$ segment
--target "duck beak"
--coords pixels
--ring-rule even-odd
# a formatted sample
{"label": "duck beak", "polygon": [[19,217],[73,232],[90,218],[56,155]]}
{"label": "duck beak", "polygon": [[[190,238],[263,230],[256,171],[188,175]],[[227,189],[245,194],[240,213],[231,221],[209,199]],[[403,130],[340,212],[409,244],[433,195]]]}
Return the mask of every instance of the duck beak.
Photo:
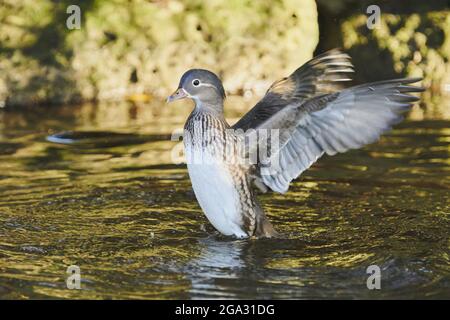
{"label": "duck beak", "polygon": [[169,103],[178,100],[188,97],[188,95],[186,91],[182,88],[178,88],[174,93],[167,98],[166,103]]}

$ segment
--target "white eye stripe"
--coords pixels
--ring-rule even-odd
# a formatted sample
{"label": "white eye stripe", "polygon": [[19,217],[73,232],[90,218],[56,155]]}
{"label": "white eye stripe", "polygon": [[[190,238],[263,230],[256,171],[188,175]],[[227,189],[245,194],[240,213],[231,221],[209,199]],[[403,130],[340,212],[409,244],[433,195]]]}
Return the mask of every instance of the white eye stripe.
{"label": "white eye stripe", "polygon": [[192,85],[195,87],[200,87],[200,86],[204,87],[208,87],[217,88],[213,85],[208,83],[199,82],[201,81],[199,79],[196,79],[192,80]]}
{"label": "white eye stripe", "polygon": [[206,83],[201,83],[199,86],[209,87],[216,88],[214,85]]}

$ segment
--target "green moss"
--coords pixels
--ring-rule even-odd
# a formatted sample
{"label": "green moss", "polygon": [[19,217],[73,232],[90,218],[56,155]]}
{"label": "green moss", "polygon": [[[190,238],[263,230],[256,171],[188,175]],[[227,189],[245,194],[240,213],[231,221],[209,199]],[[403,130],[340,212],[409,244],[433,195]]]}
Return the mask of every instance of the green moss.
{"label": "green moss", "polygon": [[[19,4],[10,0],[10,8],[0,8],[0,16],[14,21],[14,27],[0,26],[0,50],[1,66],[6,72],[0,75],[0,100],[6,100],[9,105],[44,103],[59,103],[77,100],[102,99],[119,99],[134,93],[149,92],[158,95],[166,95],[175,87],[180,76],[185,70],[194,67],[202,67],[216,71],[224,78],[227,89],[234,94],[247,90],[264,91],[270,81],[287,74],[310,57],[318,41],[318,31],[316,5],[313,0],[298,1],[292,0],[233,1],[217,0],[204,1],[196,0],[151,2],[142,0],[122,1],[79,1],[82,11],[82,30],[69,30],[65,28],[66,7],[78,1],[59,1],[41,0],[37,6],[32,0],[27,0]],[[26,25],[17,21],[26,21]]]}
{"label": "green moss", "polygon": [[435,117],[448,116],[448,94],[445,90],[445,84],[450,83],[450,11],[433,11],[422,13],[404,14],[382,13],[380,24],[377,28],[370,30],[366,27],[366,16],[361,14],[352,16],[341,24],[344,48],[350,52],[358,71],[356,75],[359,81],[373,81],[401,76],[418,76],[424,78],[423,83],[428,92],[424,96],[424,100],[427,105],[424,116]]}

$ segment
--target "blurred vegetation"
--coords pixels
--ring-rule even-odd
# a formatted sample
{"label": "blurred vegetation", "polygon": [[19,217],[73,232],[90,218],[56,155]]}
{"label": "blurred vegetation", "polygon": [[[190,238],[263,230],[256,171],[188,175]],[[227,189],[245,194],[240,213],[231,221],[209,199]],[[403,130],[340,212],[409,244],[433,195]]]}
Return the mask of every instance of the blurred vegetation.
{"label": "blurred vegetation", "polygon": [[[318,52],[329,47],[340,46],[351,55],[356,68],[355,79],[358,82],[374,81],[398,77],[424,77],[422,84],[427,90],[422,97],[427,107],[413,109],[411,117],[416,119],[429,118],[450,118],[450,90],[445,87],[450,84],[450,9],[448,0],[438,0],[422,1],[412,0],[407,3],[399,1],[378,1],[368,0],[356,1],[352,0],[330,1],[318,0],[321,37]],[[373,4],[377,4],[380,8],[381,13],[379,26],[371,30],[366,25],[367,19],[366,8]],[[333,27],[338,27],[339,32],[326,32]]]}
{"label": "blurred vegetation", "polygon": [[[259,1],[223,0],[112,0],[57,1],[47,0],[0,0],[0,105],[12,106],[46,104],[58,104],[91,100],[146,99],[150,96],[165,96],[175,88],[182,73],[191,67],[210,68],[222,77],[228,93],[262,95],[272,81],[289,73],[316,53],[335,47],[342,47],[351,54],[356,68],[356,82],[374,81],[402,76],[424,76],[423,85],[429,89],[424,96],[425,105],[413,111],[413,118],[450,118],[449,97],[450,93],[444,85],[450,84],[450,15],[447,0],[409,1],[407,5],[402,1],[342,0],[263,0]],[[70,30],[66,27],[67,7],[73,4],[79,5],[82,13],[80,30]],[[374,3],[381,7],[381,23],[372,31],[366,27],[366,8]]]}
{"label": "blurred vegetation", "polygon": [[150,93],[162,96],[174,90],[181,75],[187,68],[198,67],[209,68],[222,76],[229,93],[241,93],[261,87],[264,91],[272,80],[289,72],[311,57],[318,40],[317,10],[314,0],[242,1],[238,0],[224,1],[220,0],[150,1],[139,0],[121,1],[78,1],[82,12],[82,26],[80,30],[67,30],[65,21],[68,16],[65,9],[76,1],[25,0],[19,3],[13,0],[2,1],[0,12],[1,25],[0,56],[2,72],[0,76],[0,100],[6,100],[8,105],[26,105],[40,103],[58,103],[81,100],[104,99],[115,99],[137,94]]}

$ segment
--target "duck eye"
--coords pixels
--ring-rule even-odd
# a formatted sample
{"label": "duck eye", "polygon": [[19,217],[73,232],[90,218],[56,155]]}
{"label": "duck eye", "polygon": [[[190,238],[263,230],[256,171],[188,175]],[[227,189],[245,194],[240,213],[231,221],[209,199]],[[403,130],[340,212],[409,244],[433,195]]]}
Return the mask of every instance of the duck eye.
{"label": "duck eye", "polygon": [[195,86],[199,86],[200,82],[198,79],[194,79],[192,82],[193,85]]}

